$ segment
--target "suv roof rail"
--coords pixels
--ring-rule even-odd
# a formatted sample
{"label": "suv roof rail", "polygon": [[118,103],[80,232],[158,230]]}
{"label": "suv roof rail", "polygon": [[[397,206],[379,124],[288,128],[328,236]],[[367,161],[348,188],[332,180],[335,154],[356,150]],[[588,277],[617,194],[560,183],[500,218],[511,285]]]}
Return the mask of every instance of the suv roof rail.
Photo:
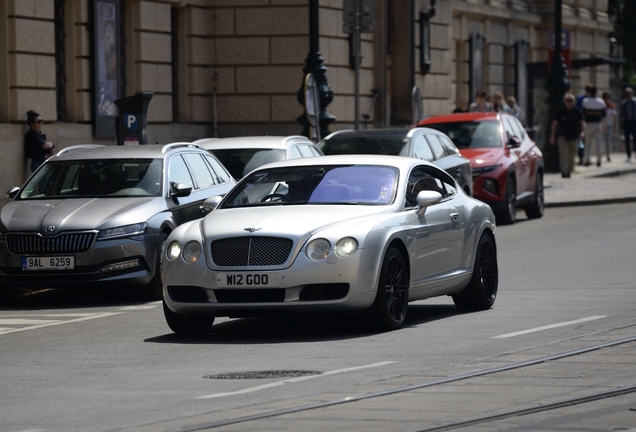
{"label": "suv roof rail", "polygon": [[58,156],[70,151],[78,150],[82,149],[99,148],[106,147],[105,145],[95,144],[82,144],[80,145],[76,145],[67,147],[59,151],[56,155]]}
{"label": "suv roof rail", "polygon": [[165,153],[175,148],[189,147],[192,148],[203,149],[203,147],[198,144],[190,142],[177,142],[173,143],[167,144],[162,147],[162,153]]}
{"label": "suv roof rail", "polygon": [[283,142],[287,143],[286,142],[294,140],[298,140],[311,141],[310,139],[304,136],[300,135],[291,135],[291,136],[284,137]]}

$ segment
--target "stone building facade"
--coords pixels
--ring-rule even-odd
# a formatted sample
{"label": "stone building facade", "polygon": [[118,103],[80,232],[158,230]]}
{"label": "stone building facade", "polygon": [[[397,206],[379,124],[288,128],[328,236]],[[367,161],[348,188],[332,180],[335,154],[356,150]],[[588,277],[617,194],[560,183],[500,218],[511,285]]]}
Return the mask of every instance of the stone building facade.
{"label": "stone building facade", "polygon": [[[95,6],[99,1],[117,6],[118,98],[142,92],[153,92],[148,112],[148,143],[189,141],[205,137],[268,134],[298,134],[302,129],[296,120],[304,111],[297,99],[310,46],[310,0],[0,0],[0,179],[0,189],[18,185],[28,176],[22,146],[27,110],[37,110],[46,121],[43,130],[58,149],[81,143],[116,144],[116,139],[96,134],[96,57],[102,53],[96,46]],[[459,95],[470,96],[478,84],[489,92],[500,90],[523,101],[527,110],[542,100],[540,74],[528,83],[518,81],[529,78],[524,64],[538,64],[548,59],[549,32],[554,20],[554,0],[374,0],[375,25],[372,33],[362,33],[361,51],[359,115],[368,114],[367,128],[412,124],[412,87],[420,88],[424,115],[451,112]],[[349,35],[343,32],[343,0],[319,0],[319,50],[324,60],[328,85],[335,97],[326,109],[335,119],[330,130],[351,128],[355,121],[355,77]],[[563,0],[563,28],[569,30],[572,60],[609,56],[609,34],[612,29],[606,12],[608,0]],[[578,94],[587,82],[595,82],[600,91],[617,91],[611,65],[602,65],[572,69],[572,90]],[[420,60],[423,52],[421,28],[426,19],[430,29],[430,61],[425,72]]]}

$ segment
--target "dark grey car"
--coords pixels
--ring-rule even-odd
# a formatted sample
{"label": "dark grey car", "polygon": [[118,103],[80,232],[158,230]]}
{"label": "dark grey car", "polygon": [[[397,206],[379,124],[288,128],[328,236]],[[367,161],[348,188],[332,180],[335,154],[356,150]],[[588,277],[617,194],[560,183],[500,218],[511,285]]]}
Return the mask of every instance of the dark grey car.
{"label": "dark grey car", "polygon": [[404,156],[422,159],[431,162],[448,172],[468,195],[472,196],[473,189],[472,170],[469,160],[463,157],[448,136],[434,129],[418,127],[410,129],[398,128],[362,130],[343,130],[332,133],[322,140],[318,146],[325,155],[354,154],[374,154]]}
{"label": "dark grey car", "polygon": [[202,202],[208,197],[227,193],[236,183],[217,159],[199,146],[189,143],[174,143],[162,146],[116,146],[83,145],[66,148],[46,161],[19,190],[12,193],[13,199],[0,212],[0,286],[6,296],[17,287],[76,287],[89,289],[96,283],[145,284],[149,297],[162,298],[161,274],[158,270],[159,252],[170,232],[181,223],[205,216]]}

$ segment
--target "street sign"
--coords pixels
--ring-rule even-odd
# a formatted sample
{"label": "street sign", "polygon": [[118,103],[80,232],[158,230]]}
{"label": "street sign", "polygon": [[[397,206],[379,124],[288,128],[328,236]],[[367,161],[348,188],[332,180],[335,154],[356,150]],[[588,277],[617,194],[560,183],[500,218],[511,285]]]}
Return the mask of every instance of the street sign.
{"label": "street sign", "polygon": [[358,3],[359,19],[359,31],[369,33],[374,31],[374,0],[344,0],[343,5],[343,29],[344,33],[356,33],[356,3]]}
{"label": "street sign", "polygon": [[[561,53],[567,67],[568,74],[568,78],[572,77],[571,76],[571,51],[570,47],[571,43],[570,38],[571,35],[570,30],[562,30],[561,35]],[[551,69],[556,45],[555,36],[556,35],[554,30],[550,30],[549,37],[548,65],[548,71],[552,70]]]}

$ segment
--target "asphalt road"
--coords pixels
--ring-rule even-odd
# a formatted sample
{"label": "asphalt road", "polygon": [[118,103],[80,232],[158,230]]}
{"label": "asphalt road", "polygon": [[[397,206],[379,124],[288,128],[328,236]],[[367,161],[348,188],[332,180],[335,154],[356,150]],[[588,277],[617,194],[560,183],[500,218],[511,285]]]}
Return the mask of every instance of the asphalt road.
{"label": "asphalt road", "polygon": [[[137,294],[125,290],[83,293],[60,291],[36,292],[22,297],[0,310],[0,431],[223,430],[422,430],[436,424],[503,410],[531,405],[550,397],[559,399],[566,375],[596,377],[572,387],[571,395],[636,383],[633,356],[636,346],[633,341],[604,351],[604,355],[585,354],[565,366],[515,373],[502,378],[484,376],[469,389],[455,385],[454,390],[411,391],[329,408],[259,418],[259,414],[399,388],[524,359],[592,346],[600,342],[636,336],[636,284],[633,267],[636,203],[599,206],[550,208],[542,220],[525,220],[521,211],[516,225],[497,227],[500,276],[498,300],[492,310],[475,313],[459,313],[449,298],[438,298],[411,304],[405,328],[393,333],[373,333],[349,315],[321,315],[239,320],[217,319],[210,335],[202,339],[185,339],[172,334],[164,321],[160,302],[144,303]],[[605,406],[582,405],[567,414],[576,431],[582,423],[597,431],[588,418],[603,410],[608,429],[636,427],[636,398],[634,393],[604,400]],[[528,430],[555,430],[555,420],[534,416],[482,425],[480,430],[521,430],[529,424],[542,425]],[[247,415],[256,416],[234,424],[226,420]]]}

